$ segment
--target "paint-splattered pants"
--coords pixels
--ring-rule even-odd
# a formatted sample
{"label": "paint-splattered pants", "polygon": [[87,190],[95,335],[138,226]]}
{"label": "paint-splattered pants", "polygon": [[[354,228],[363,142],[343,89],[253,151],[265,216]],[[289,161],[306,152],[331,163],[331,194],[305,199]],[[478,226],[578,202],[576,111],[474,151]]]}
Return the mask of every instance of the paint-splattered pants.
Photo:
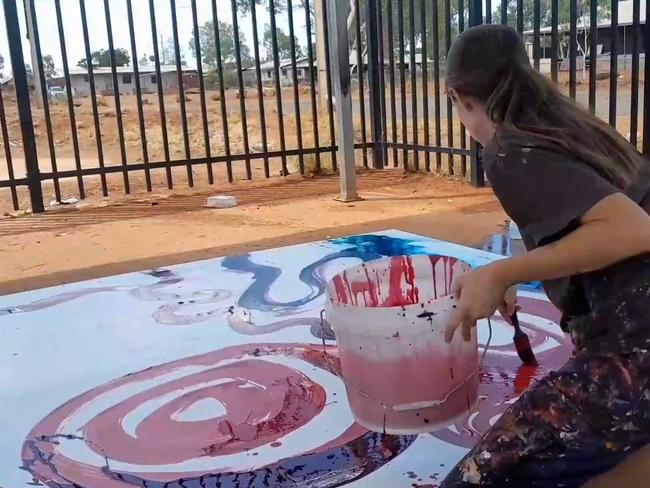
{"label": "paint-splattered pants", "polygon": [[552,373],[526,391],[520,398],[481,439],[468,455],[455,467],[442,484],[440,488],[452,488],[480,486],[518,488],[580,487],[587,481],[609,470],[634,451],[650,443],[650,351],[622,356],[591,356],[584,354],[574,357],[560,370]]}

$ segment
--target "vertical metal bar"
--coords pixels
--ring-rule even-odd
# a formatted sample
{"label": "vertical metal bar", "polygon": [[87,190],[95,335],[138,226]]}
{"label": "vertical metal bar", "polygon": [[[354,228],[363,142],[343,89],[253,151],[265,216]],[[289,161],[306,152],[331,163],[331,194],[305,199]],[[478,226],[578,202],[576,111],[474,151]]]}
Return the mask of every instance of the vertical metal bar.
{"label": "vertical metal bar", "polygon": [[29,95],[29,90],[22,48],[22,42],[16,5],[16,0],[3,0],[6,29],[15,87],[16,99],[21,127],[21,131],[32,211],[36,213],[44,213],[44,206],[37,151]]}
{"label": "vertical metal bar", "polygon": [[[465,21],[464,17],[465,11],[465,7],[464,0],[458,0],[459,18],[459,32],[462,33],[465,29]],[[466,136],[466,131],[464,126],[461,121],[459,130],[460,134],[460,147],[464,149],[467,145]],[[461,155],[461,177],[466,179],[467,173],[467,158],[465,155]]]}
{"label": "vertical metal bar", "polygon": [[[388,48],[390,56],[389,61],[390,102],[391,112],[391,121],[392,143],[397,144],[397,126],[396,103],[396,91],[395,68],[395,61],[393,17],[393,0],[387,0],[387,19],[388,41]],[[394,144],[392,153],[393,159],[393,166],[398,167],[398,152],[396,147]]]}
{"label": "vertical metal bar", "polygon": [[[380,169],[384,167],[382,143],[384,139],[384,134],[382,127],[381,90],[383,86],[381,83],[380,71],[384,67],[379,64],[379,46],[380,42],[378,19],[378,9],[375,1],[367,1],[365,5],[366,21],[366,35],[369,79],[368,77],[372,151],[373,165],[375,169]],[[362,126],[363,134],[365,133],[365,126]],[[366,137],[363,135],[363,142],[366,142]],[[359,49],[361,45],[359,36]]]}
{"label": "vertical metal bar", "polygon": [[34,77],[34,83],[40,83],[40,91],[42,96],[42,100],[49,152],[52,169],[54,174],[53,178],[56,200],[60,202],[61,196],[56,157],[50,110],[48,96],[48,89],[44,70],[42,52],[40,42],[40,36],[35,9],[34,0],[26,0],[25,6],[29,6],[28,10],[31,16],[31,23],[33,35],[33,40],[37,66],[33,67],[38,71],[38,76]]}
{"label": "vertical metal bar", "polygon": [[[33,71],[31,73],[35,96],[36,108],[42,111],[43,107],[43,93],[41,87],[39,72],[37,68],[38,64],[36,49],[36,44],[31,42],[30,43],[30,54]],[[33,38],[32,32],[34,31],[31,12],[33,11],[29,1],[23,1],[22,2],[24,11],[26,27],[26,37],[28,40]]]}
{"label": "vertical metal bar", "polygon": [[290,45],[291,64],[293,76],[292,76],[294,96],[294,107],[296,123],[296,136],[299,153],[299,169],[301,174],[304,174],[305,170],[303,150],[302,130],[301,119],[300,103],[297,73],[296,48],[294,27],[293,14],[293,9],[292,0],[287,0],[287,10],[289,27]]}
{"label": "vertical metal bar", "polygon": [[[422,70],[422,78],[423,112],[424,145],[428,147],[430,143],[429,134],[429,114],[428,83],[428,63],[427,58],[428,54],[427,49],[427,24],[426,7],[425,0],[420,0],[420,26],[421,32],[420,36],[421,40]],[[425,168],[427,172],[430,171],[430,154],[427,150],[425,153]]]}
{"label": "vertical metal bar", "polygon": [[501,17],[500,22],[503,26],[508,24],[508,0],[501,0]]}
{"label": "vertical metal bar", "polygon": [[380,1],[377,10],[378,37],[379,53],[379,84],[377,89],[380,93],[381,123],[381,140],[374,143],[379,142],[381,149],[382,167],[386,166],[388,161],[387,136],[387,123],[385,77],[385,42],[383,16],[383,1]]}
{"label": "vertical metal bar", "polygon": [[74,159],[76,168],[79,173],[77,176],[77,183],[81,182],[81,188],[83,188],[83,180],[80,173],[81,169],[80,153],[73,97],[70,74],[69,70],[66,44],[62,18],[60,0],[55,0],[55,8],[57,20],[57,24],[64,76],[69,119],[70,125]]}
{"label": "vertical metal bar", "polygon": [[[360,115],[361,141],[364,145],[362,150],[363,166],[367,168],[368,166],[367,148],[364,146],[367,142],[366,122],[365,111],[365,100],[364,79],[363,75],[364,69],[364,65],[362,47],[360,9],[360,4],[359,0],[354,0],[354,6],[356,13],[355,17],[356,43],[356,56],[358,83],[359,105]],[[372,53],[368,52],[368,64],[370,65]],[[369,90],[373,89],[369,79]],[[370,96],[370,104],[372,105],[373,100]],[[366,29],[370,25],[366,23]],[[368,4],[365,10],[368,11]],[[372,46],[367,46],[370,50]]]}
{"label": "vertical metal bar", "polygon": [[569,91],[571,99],[575,100],[576,96],[577,74],[577,66],[576,62],[577,52],[577,0],[570,0],[570,31],[569,54]]}
{"label": "vertical metal bar", "polygon": [[559,19],[559,0],[551,0],[551,75],[553,83],[557,83],[558,79],[558,75],[559,61],[558,57],[559,43],[558,27]]}
{"label": "vertical metal bar", "polygon": [[402,132],[403,158],[403,167],[405,170],[409,170],[408,157],[408,151],[405,146],[408,142],[407,123],[406,90],[405,61],[405,49],[403,4],[403,0],[397,0],[398,26],[398,37],[400,80],[401,110]]}
{"label": "vertical metal bar", "polygon": [[541,9],[540,0],[533,0],[533,27],[534,33],[533,46],[533,50],[534,68],[539,72],[540,66],[540,37]]}
{"label": "vertical metal bar", "polygon": [[[441,106],[440,67],[439,31],[439,5],[438,0],[432,0],[431,6],[433,30],[432,28],[433,42],[433,54],[434,70],[433,74],[434,80],[434,108],[435,130],[435,144],[437,148],[441,147]],[[436,171],[440,174],[442,167],[442,160],[441,153],[437,151],[435,154],[436,158]]]}
{"label": "vertical metal bar", "polygon": [[[470,158],[471,172],[470,176],[472,185],[479,187],[483,187],[485,184],[485,175],[481,155],[480,146],[478,142],[472,138],[470,142]],[[473,27],[483,23],[482,14],[482,0],[470,0],[470,15],[469,17],[470,27]]]}
{"label": "vertical metal bar", "polygon": [[[445,20],[445,52],[448,53],[451,46],[451,9],[450,0],[444,0]],[[453,106],[450,98],[446,96],[447,100],[447,139],[448,145],[451,149],[454,143],[453,124]],[[455,172],[453,154],[449,153],[448,156],[448,174],[453,176]]]}
{"label": "vertical metal bar", "polygon": [[5,112],[2,91],[0,85],[0,126],[7,167],[8,177],[10,184],[11,197],[14,210],[19,210],[19,205],[15,182],[15,176],[10,143]]}
{"label": "vertical metal bar", "polygon": [[630,141],[635,148],[637,147],[638,137],[638,113],[639,85],[639,53],[641,34],[640,9],[640,0],[633,0],[632,52],[631,85],[631,98],[630,105],[631,109],[630,120]]}
{"label": "vertical metal bar", "polygon": [[136,95],[140,136],[142,148],[142,153],[144,166],[145,182],[147,191],[152,191],[151,177],[149,165],[149,159],[146,134],[144,114],[142,99],[142,95],[138,62],[138,58],[137,47],[133,17],[132,0],[127,0],[127,17],[129,29],[131,45],[131,55],[134,72],[134,79],[136,91]]}
{"label": "vertical metal bar", "polygon": [[336,143],[334,123],[334,107],[333,102],[332,71],[330,55],[330,42],[328,10],[325,0],[316,0],[321,2],[323,18],[324,36],[324,43],[326,62],[326,69],[327,101],[330,133],[330,145],[332,148],[332,165],[335,172],[337,169],[337,153],[335,149]]}
{"label": "vertical metal bar", "polygon": [[150,20],[154,58],[154,62],[160,118],[162,140],[163,144],[164,160],[167,165],[165,169],[168,190],[173,188],[173,178],[170,165],[169,167],[170,158],[169,145],[166,118],[164,95],[162,84],[162,76],[160,63],[157,28],[156,21],[154,0],[149,0]]}
{"label": "vertical metal bar", "polygon": [[[130,194],[130,188],[129,175],[127,165],[127,159],[121,108],[120,93],[117,71],[112,29],[112,24],[110,11],[109,0],[104,0],[104,7],[108,41],[111,64],[111,69],[113,85],[113,91],[119,142],[121,161],[123,169],[123,173],[124,189],[126,194]],[[137,60],[132,61],[137,63]]]}
{"label": "vertical metal bar", "polygon": [[190,187],[194,187],[193,175],[193,171],[191,163],[191,153],[188,129],[184,83],[184,79],[181,58],[178,31],[178,26],[175,0],[170,0],[170,4],[172,21],[172,28],[177,76],[179,99],[181,122],[182,126],[185,156],[187,163],[186,167],[188,183]]}
{"label": "vertical metal bar", "polygon": [[[415,146],[418,146],[418,116],[417,93],[417,70],[415,36],[415,15],[414,0],[408,0],[409,18],[409,62],[411,85],[412,134],[413,133],[412,141]],[[414,167],[415,171],[419,171],[419,152],[416,148],[414,151]]]}
{"label": "vertical metal bar", "polygon": [[609,117],[609,124],[616,129],[617,109],[617,90],[618,68],[618,50],[619,46],[618,37],[618,0],[611,0],[611,30],[612,34],[611,39],[610,72]]}
{"label": "vertical metal bar", "polygon": [[645,56],[644,61],[644,98],[643,103],[643,131],[642,135],[643,153],[646,156],[650,156],[650,82],[645,81],[646,80],[650,80],[650,64],[648,61],[647,57],[650,52],[650,22],[648,22],[648,11],[650,11],[650,0],[646,0],[646,20],[643,27],[643,44]]}
{"label": "vertical metal bar", "polygon": [[492,5],[491,0],[486,0],[486,4],[485,21],[488,24],[492,24]]}
{"label": "vertical metal bar", "polygon": [[354,148],[354,133],[352,117],[351,76],[349,62],[349,44],[347,24],[347,8],[348,0],[329,0],[330,13],[330,22],[329,27],[332,31],[331,42],[332,63],[334,68],[332,72],[337,108],[338,137],[339,139],[338,148],[340,164],[340,170],[341,200],[345,202],[358,200],[356,184],[356,170]]}
{"label": "vertical metal bar", "polygon": [[[310,0],[304,0],[306,33],[308,42],[307,43],[307,50],[309,70],[309,76],[311,97],[312,128],[314,135],[314,148],[320,148],[319,135],[318,112],[317,106],[314,56],[312,42],[312,27],[310,5]],[[321,170],[321,165],[320,152],[316,151],[315,157],[316,161],[315,169],[318,174]]]}
{"label": "vertical metal bar", "polygon": [[[278,127],[280,140],[280,147],[282,154],[281,158],[283,175],[288,175],[287,159],[285,154],[286,148],[283,114],[283,109],[280,76],[280,62],[277,35],[275,0],[269,0],[269,9],[271,20],[272,44],[275,84],[276,94]],[[232,0],[233,10],[233,15],[236,15],[236,7],[235,0]]]}
{"label": "vertical metal bar", "polygon": [[597,62],[598,56],[597,52],[598,24],[598,10],[597,0],[590,0],[590,25],[589,29],[590,41],[590,57],[589,80],[589,107],[592,114],[595,114],[597,86]]}
{"label": "vertical metal bar", "polygon": [[524,9],[524,4],[523,0],[517,0],[517,15],[516,13],[517,30],[521,36],[522,34],[523,36],[524,26],[524,21],[523,17]]}
{"label": "vertical metal bar", "polygon": [[[205,87],[202,62],[202,54],[199,36],[198,16],[197,11],[196,0],[191,0],[191,6],[193,30],[194,42],[194,49],[196,54],[197,72],[199,80],[199,91],[202,126],[203,131],[205,156],[210,159],[211,155],[209,125],[207,113]],[[208,160],[207,165],[208,180],[209,184],[214,184],[212,162]]]}
{"label": "vertical metal bar", "polygon": [[[256,0],[250,0],[250,6],[252,22],[254,58],[257,86],[258,103],[262,144],[264,172],[266,178],[270,177],[269,159],[267,155],[268,149],[265,108],[261,69],[257,15],[256,9],[257,5]],[[308,41],[308,49],[311,49],[311,40]]]}
{"label": "vertical metal bar", "polygon": [[219,22],[216,0],[212,0],[211,4],[212,8],[212,14],[214,33],[217,68],[220,96],[220,101],[222,128],[224,143],[224,151],[227,158],[226,163],[228,182],[233,183],[233,175],[231,157],[231,152],[228,123],[223,72],[222,51],[221,46]]}
{"label": "vertical metal bar", "polygon": [[[106,175],[104,170],[105,166],[101,129],[99,118],[99,112],[97,103],[97,99],[89,37],[87,17],[85,5],[85,0],[80,0],[80,10],[87,68],[87,73],[89,80],[89,84],[93,114],[94,129],[98,156],[98,162],[100,169],[100,177],[102,189],[102,193],[104,197],[108,196],[108,189],[106,179]],[[81,179],[81,185],[80,194],[84,195],[81,198],[85,197],[85,191],[83,191],[83,181],[78,173],[78,183]],[[80,171],[80,165],[77,170]]]}

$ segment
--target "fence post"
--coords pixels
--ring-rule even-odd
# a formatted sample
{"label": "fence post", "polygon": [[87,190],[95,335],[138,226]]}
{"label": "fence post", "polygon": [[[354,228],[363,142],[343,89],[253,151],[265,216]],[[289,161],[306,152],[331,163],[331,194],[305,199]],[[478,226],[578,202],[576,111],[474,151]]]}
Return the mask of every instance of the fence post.
{"label": "fence post", "polygon": [[[378,2],[375,0],[367,0],[365,3],[367,48],[368,68],[368,80],[370,107],[371,134],[372,144],[373,164],[375,169],[381,169],[385,166],[383,145],[385,140],[381,103],[383,86],[381,82],[381,74],[380,70],[384,70],[379,61],[379,44],[382,40],[379,38],[378,19]],[[360,42],[356,49],[361,49]],[[362,66],[357,69],[364,69]]]}
{"label": "fence post", "polygon": [[[32,116],[28,82],[22,48],[22,42],[17,9],[16,0],[4,0],[4,13],[13,75],[22,136],[28,186],[30,194],[32,212],[37,213],[44,212],[44,207],[36,144]],[[31,69],[36,70],[37,66]]]}
{"label": "fence post", "polygon": [[[470,174],[471,184],[476,187],[481,187],[485,186],[485,178],[483,164],[481,157],[481,148],[479,143],[472,138],[470,144]],[[469,26],[472,27],[479,25],[483,23],[482,0],[469,0]]]}
{"label": "fence post", "polygon": [[338,159],[340,163],[340,177],[341,193],[340,200],[344,202],[355,201],[359,199],[357,191],[354,140],[354,131],[352,115],[351,84],[351,75],[349,61],[349,40],[347,24],[347,9],[349,5],[349,0],[328,0],[329,16],[330,45],[332,78],[336,108],[338,135]]}
{"label": "fence post", "polygon": [[[642,135],[643,139],[643,153],[646,157],[650,157],[650,84],[646,81],[643,85],[643,131]],[[643,27],[643,72],[645,80],[650,80],[650,63],[648,63],[648,54],[650,54],[650,22],[646,22]],[[646,10],[650,5],[650,0],[646,0]]]}

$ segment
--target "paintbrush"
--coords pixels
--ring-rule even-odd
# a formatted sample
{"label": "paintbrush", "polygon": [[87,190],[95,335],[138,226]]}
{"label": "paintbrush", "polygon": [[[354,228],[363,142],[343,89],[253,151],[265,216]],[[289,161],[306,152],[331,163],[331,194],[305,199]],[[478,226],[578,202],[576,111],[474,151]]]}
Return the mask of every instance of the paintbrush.
{"label": "paintbrush", "polygon": [[510,320],[515,330],[513,339],[517,353],[524,364],[533,366],[538,364],[532,349],[528,335],[524,332],[521,329],[518,317],[516,310],[510,317]]}

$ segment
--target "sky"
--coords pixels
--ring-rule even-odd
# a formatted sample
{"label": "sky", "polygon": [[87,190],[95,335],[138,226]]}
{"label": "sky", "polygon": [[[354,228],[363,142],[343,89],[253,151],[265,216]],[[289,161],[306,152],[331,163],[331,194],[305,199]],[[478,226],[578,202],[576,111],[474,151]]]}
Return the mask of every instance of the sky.
{"label": "sky", "polygon": [[[60,71],[62,67],[61,56],[54,0],[34,0],[43,55],[52,54],[56,66]],[[74,67],[79,60],[85,57],[81,20],[78,0],[61,0],[61,6],[69,64]],[[149,0],[132,0],[138,57],[153,54],[153,43],[150,25]],[[108,47],[108,42],[103,0],[85,0],[88,22],[91,51]],[[125,48],[130,52],[130,37],[127,18],[126,0],[109,0],[114,43],[116,48]],[[193,32],[191,5],[190,0],[176,0],[176,6],[180,47],[185,50],[185,58],[189,66],[195,66],[196,62],[192,57],[188,48]],[[172,37],[170,0],[154,0],[159,37],[166,39]],[[11,69],[3,6],[0,2],[0,52],[5,60],[4,77],[11,75]],[[294,11],[294,26],[299,43],[304,46],[306,42],[304,10],[297,7]],[[27,63],[31,64],[29,43],[25,36],[26,30],[23,12],[23,0],[16,0],[23,37],[23,52]],[[196,0],[199,26],[212,18],[211,0]],[[250,15],[238,15],[239,26],[252,53],[252,23]],[[221,22],[232,23],[232,14],[229,0],[217,0],[217,13]],[[270,23],[269,15],[264,7],[258,5],[257,14],[260,41],[264,31],[264,25]],[[277,15],[277,25],[288,34],[288,21],[285,13]],[[262,58],[266,55],[264,48],[260,46]]]}

